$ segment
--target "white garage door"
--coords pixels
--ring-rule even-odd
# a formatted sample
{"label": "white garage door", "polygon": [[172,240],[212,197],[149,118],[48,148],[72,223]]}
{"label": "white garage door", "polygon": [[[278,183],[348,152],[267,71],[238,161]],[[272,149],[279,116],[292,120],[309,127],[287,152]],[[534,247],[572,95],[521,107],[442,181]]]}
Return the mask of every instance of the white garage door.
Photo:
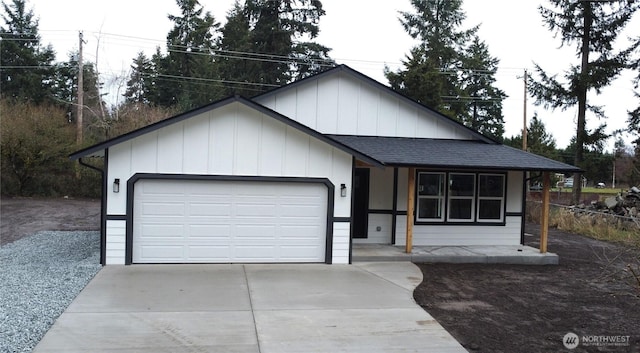
{"label": "white garage door", "polygon": [[327,186],[316,183],[302,183],[242,181],[158,180],[139,180],[135,185],[134,200],[133,245],[133,263],[198,263],[259,262],[325,262],[325,254],[327,203]]}

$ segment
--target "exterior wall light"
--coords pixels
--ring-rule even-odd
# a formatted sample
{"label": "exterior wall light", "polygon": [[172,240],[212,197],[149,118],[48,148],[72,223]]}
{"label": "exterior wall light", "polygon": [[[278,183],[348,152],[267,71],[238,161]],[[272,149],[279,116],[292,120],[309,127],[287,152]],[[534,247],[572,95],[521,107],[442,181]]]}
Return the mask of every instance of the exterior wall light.
{"label": "exterior wall light", "polygon": [[120,189],[120,180],[121,179],[117,178],[115,180],[114,178],[113,188],[113,192],[115,193],[119,193]]}
{"label": "exterior wall light", "polygon": [[345,184],[343,184],[345,183],[341,184],[340,189],[340,193],[341,197],[346,197],[347,195],[347,189]]}

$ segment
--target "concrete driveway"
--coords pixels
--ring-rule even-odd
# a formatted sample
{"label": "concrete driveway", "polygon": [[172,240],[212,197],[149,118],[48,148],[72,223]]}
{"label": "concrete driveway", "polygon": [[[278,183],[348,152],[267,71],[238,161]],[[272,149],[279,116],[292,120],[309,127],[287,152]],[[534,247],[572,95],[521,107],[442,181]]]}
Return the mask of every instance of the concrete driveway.
{"label": "concrete driveway", "polygon": [[257,352],[467,352],[435,320],[413,301],[412,291],[423,279],[418,267],[408,262],[386,262],[382,263],[359,263],[355,265],[294,264],[254,265],[154,265],[108,266],[102,269],[59,318],[35,349],[35,353],[54,352]]}

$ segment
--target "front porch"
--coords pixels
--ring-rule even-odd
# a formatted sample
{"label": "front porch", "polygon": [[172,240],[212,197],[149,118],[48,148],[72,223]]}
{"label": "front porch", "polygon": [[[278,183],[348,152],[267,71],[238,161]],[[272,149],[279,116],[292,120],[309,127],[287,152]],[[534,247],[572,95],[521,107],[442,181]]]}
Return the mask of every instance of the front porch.
{"label": "front porch", "polygon": [[389,261],[408,261],[416,263],[463,263],[496,264],[539,265],[556,265],[560,262],[557,254],[547,252],[541,253],[539,249],[524,245],[504,246],[413,246],[411,253],[407,253],[404,246],[399,246],[379,244],[357,244],[353,243],[352,262]]}

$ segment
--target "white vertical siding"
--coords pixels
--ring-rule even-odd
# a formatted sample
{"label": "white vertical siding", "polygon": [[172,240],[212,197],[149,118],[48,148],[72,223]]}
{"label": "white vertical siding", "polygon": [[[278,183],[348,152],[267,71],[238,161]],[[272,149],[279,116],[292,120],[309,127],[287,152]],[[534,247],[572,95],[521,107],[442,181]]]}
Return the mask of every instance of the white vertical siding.
{"label": "white vertical siding", "polygon": [[301,86],[296,97],[296,113],[300,118],[299,122],[314,129],[317,129],[317,109],[318,103],[317,96],[318,92],[317,87],[313,82],[307,86]]}
{"label": "white vertical siding", "polygon": [[337,80],[326,79],[318,83],[317,88],[318,88],[317,101],[317,123],[316,130],[321,131],[338,131],[338,127],[339,123],[338,118],[338,106],[339,96],[334,92],[338,92],[339,86],[339,81]]}
{"label": "white vertical siding", "polygon": [[458,139],[472,139],[470,131],[460,126],[443,123],[445,118],[434,112],[424,110],[409,102],[387,89],[342,72],[316,79],[310,79],[299,85],[265,97],[257,97],[256,101],[282,114],[323,133],[353,135],[412,137]]}
{"label": "white vertical siding", "polygon": [[[210,145],[209,164],[209,173],[214,174],[226,174],[234,168],[235,142],[235,135],[236,125],[233,117],[236,113],[234,107],[223,107],[211,113],[209,125],[209,139]],[[182,138],[189,135],[183,135]]]}
{"label": "white vertical siding", "polygon": [[[347,197],[340,197],[340,184],[351,185],[352,172],[352,156],[283,123],[239,103],[234,103],[138,137],[110,148],[109,153],[107,207],[107,215],[126,215],[127,181],[136,173],[203,174],[222,175],[267,176],[327,178],[335,185],[334,204],[334,217],[350,217],[350,189]],[[119,226],[111,222],[107,227],[107,239],[112,263],[124,262],[124,252],[114,248],[115,244],[124,243],[124,221],[120,221]],[[121,180],[119,193],[112,193],[111,185],[116,177]],[[346,251],[347,260],[342,255],[338,255],[339,261],[348,262],[348,241],[349,235],[346,231],[347,250],[338,248],[338,253]],[[336,239],[339,244],[345,240]]]}
{"label": "white vertical siding", "polygon": [[[453,225],[413,225],[413,245],[418,246],[455,246],[478,245],[520,245],[521,217],[517,216],[507,217],[505,226],[473,226],[463,225],[459,226]],[[406,245],[406,216],[398,216],[396,227],[396,245]]]}
{"label": "white vertical siding", "polygon": [[[183,170],[187,170],[191,173],[198,174],[203,174],[207,172],[208,166],[209,140],[209,119],[201,119],[199,122],[194,119],[189,119],[180,124],[184,125],[183,134],[183,141],[184,147],[182,159],[183,165]],[[158,140],[158,145],[165,144],[164,140]],[[184,137],[188,135],[188,139]]]}
{"label": "white vertical siding", "polygon": [[350,236],[350,223],[344,222],[335,222],[333,226],[333,237],[332,260],[332,264],[349,264],[349,248],[350,244],[349,240]]}
{"label": "white vertical siding", "polygon": [[387,168],[370,168],[369,201],[369,209],[391,211],[393,207],[393,168],[389,167]]}
{"label": "white vertical siding", "polygon": [[106,265],[123,265],[125,262],[125,245],[126,223],[125,221],[115,220],[107,220],[106,233],[107,233],[106,252]]}
{"label": "white vertical siding", "polygon": [[[158,140],[164,143],[158,144],[157,159],[158,171],[165,173],[181,173],[183,166],[182,157],[184,153],[183,126],[182,124],[169,126],[165,129],[158,131]],[[178,163],[175,161],[181,161]]]}
{"label": "white vertical siding", "polygon": [[508,173],[507,180],[507,197],[506,212],[517,213],[523,212],[523,184],[523,172],[519,171],[512,171]]}
{"label": "white vertical siding", "polygon": [[[356,243],[391,244],[392,214],[368,214],[368,238],[354,238],[352,242]],[[378,227],[381,229],[378,232]]]}

